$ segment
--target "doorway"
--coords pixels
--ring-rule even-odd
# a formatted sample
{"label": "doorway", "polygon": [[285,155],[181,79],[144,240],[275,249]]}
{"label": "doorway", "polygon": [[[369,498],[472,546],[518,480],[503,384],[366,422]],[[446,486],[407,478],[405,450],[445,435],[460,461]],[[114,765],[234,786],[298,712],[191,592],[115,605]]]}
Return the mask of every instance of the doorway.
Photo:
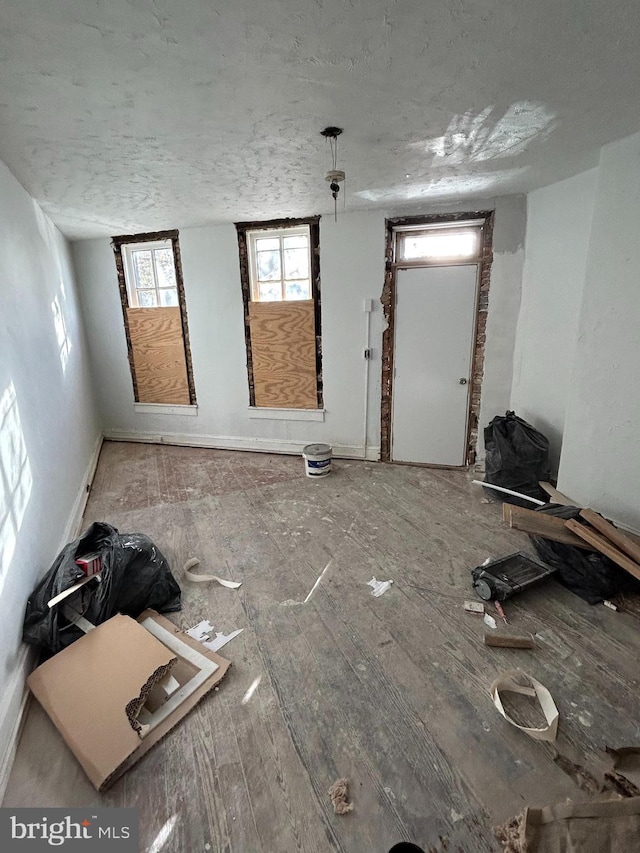
{"label": "doorway", "polygon": [[492,213],[485,211],[466,215],[426,217],[388,221],[387,274],[382,300],[388,322],[383,338],[382,417],[381,460],[449,467],[462,467],[474,461],[479,409],[491,251]]}

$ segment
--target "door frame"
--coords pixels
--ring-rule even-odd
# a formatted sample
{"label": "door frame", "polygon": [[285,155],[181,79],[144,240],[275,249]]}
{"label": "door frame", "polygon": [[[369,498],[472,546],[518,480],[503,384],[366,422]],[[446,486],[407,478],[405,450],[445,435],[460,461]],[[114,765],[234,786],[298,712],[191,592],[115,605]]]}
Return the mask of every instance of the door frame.
{"label": "door frame", "polygon": [[460,213],[427,215],[386,219],[385,278],[381,301],[387,326],[383,332],[382,343],[381,440],[380,461],[390,462],[393,402],[393,377],[395,342],[395,311],[397,288],[397,269],[407,267],[407,263],[397,263],[395,257],[395,233],[398,228],[425,225],[450,225],[469,220],[481,220],[481,244],[478,274],[473,340],[465,457],[467,466],[475,463],[476,453],[485,345],[491,267],[493,259],[493,239],[494,211],[483,210]]}

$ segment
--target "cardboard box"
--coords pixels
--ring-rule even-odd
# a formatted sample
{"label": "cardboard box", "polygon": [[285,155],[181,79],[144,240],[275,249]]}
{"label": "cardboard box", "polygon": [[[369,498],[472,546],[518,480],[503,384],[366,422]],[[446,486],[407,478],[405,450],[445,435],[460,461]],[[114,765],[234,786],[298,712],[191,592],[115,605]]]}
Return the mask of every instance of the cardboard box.
{"label": "cardboard box", "polygon": [[[37,668],[28,678],[27,683],[98,791],[105,790],[174,727],[225,675],[231,662],[205,648],[155,611],[146,611],[136,621],[121,614],[92,629],[84,636]],[[151,689],[170,673],[180,685],[155,712],[143,707]]]}

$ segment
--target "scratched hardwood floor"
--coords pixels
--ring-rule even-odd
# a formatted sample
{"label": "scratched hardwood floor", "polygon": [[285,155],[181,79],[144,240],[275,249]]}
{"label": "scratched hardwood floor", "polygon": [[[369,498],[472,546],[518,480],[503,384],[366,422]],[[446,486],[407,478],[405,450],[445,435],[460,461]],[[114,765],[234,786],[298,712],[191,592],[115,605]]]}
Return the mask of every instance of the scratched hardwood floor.
{"label": "scratched hardwood floor", "polygon": [[[497,851],[491,827],[528,806],[586,796],[554,760],[555,747],[530,740],[499,717],[487,694],[495,674],[517,664],[550,688],[562,716],[556,750],[577,763],[598,767],[605,745],[638,744],[639,731],[636,704],[640,635],[633,617],[588,605],[553,581],[506,603],[513,627],[540,635],[534,652],[484,648],[482,620],[463,612],[462,601],[471,596],[468,570],[486,559],[528,547],[528,537],[504,527],[499,504],[488,501],[464,472],[335,460],[333,474],[319,482],[306,479],[300,458],[188,448],[106,442],[84,520],[106,520],[122,530],[147,532],[167,557],[183,590],[184,610],[169,617],[185,628],[205,618],[225,632],[244,627],[244,632],[221,651],[234,664],[223,683],[104,796],[96,794],[37,702],[30,706],[4,802],[4,806],[134,806],[140,811],[141,851],[233,853],[383,853],[400,840],[410,840],[429,851]],[[244,582],[238,591],[186,581],[181,566],[192,556],[200,557],[201,569]],[[341,775],[350,779],[355,811],[344,817],[334,815],[326,790]],[[373,598],[367,582],[372,576],[395,583],[382,597]],[[260,685],[246,705],[240,700],[257,677]],[[327,565],[322,579],[308,602],[302,603]]]}

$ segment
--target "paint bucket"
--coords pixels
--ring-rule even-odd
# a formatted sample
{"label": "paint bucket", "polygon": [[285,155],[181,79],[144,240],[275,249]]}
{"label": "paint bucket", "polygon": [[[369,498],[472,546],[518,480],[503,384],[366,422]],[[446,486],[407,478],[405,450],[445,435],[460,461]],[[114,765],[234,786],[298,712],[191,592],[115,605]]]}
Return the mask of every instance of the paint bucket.
{"label": "paint bucket", "polygon": [[319,477],[328,475],[331,470],[331,465],[332,447],[326,444],[317,443],[304,446],[302,455],[305,461],[305,472],[308,477]]}

